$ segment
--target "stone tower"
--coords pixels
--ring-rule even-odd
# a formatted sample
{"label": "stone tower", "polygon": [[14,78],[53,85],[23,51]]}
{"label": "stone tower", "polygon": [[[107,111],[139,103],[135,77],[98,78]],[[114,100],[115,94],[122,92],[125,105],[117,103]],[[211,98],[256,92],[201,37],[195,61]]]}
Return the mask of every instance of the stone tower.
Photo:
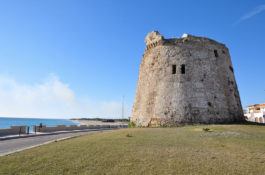
{"label": "stone tower", "polygon": [[145,40],[146,44],[146,49],[140,67],[138,83],[136,93],[131,120],[138,126],[172,126],[183,123],[229,123],[244,120],[242,107],[236,82],[235,80],[234,71],[228,49],[225,45],[207,38],[194,36],[185,34],[180,38],[165,39],[159,32],[153,31],[147,35]]}

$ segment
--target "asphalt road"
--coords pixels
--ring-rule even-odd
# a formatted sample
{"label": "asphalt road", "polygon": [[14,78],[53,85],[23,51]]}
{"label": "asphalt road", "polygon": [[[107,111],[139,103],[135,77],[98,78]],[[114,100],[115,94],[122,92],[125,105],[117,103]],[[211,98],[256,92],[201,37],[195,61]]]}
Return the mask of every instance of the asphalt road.
{"label": "asphalt road", "polygon": [[97,132],[101,132],[99,131],[93,131],[94,130],[90,131],[84,132],[67,133],[55,135],[36,136],[34,137],[21,138],[6,140],[1,140],[0,143],[0,156],[6,155],[10,153],[18,151],[29,148],[43,144],[47,142],[55,141],[55,140],[67,138],[76,136],[88,134]]}

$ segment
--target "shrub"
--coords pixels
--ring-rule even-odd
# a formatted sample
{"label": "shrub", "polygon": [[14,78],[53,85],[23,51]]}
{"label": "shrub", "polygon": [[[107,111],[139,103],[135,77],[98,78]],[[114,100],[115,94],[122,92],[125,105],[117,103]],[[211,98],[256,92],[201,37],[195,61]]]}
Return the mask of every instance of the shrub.
{"label": "shrub", "polygon": [[211,130],[208,128],[203,128],[203,131],[207,132]]}
{"label": "shrub", "polygon": [[136,127],[136,124],[133,122],[129,122],[128,124],[128,128],[132,128]]}
{"label": "shrub", "polygon": [[111,119],[103,119],[102,122],[115,122],[115,120]]}
{"label": "shrub", "polygon": [[131,134],[127,134],[126,137],[132,137],[132,135]]}

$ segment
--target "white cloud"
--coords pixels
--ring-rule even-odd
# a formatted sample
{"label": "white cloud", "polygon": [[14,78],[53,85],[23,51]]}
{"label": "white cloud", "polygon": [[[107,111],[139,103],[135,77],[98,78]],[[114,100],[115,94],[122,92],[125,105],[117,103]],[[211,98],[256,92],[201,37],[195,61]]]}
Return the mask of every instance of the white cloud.
{"label": "white cloud", "polygon": [[[14,79],[9,77],[0,75],[0,117],[34,117],[57,118],[91,117],[121,117],[121,103],[113,101],[104,102],[98,101],[93,101],[87,98],[77,98],[74,93],[70,88],[68,84],[61,82],[57,76],[53,75],[48,76],[42,83],[38,84],[23,84],[18,82]],[[130,115],[130,109],[127,104],[125,111],[125,115],[128,116]]]}
{"label": "white cloud", "polygon": [[251,11],[241,17],[235,24],[237,24],[243,21],[251,18],[265,10],[265,4],[258,6]]}

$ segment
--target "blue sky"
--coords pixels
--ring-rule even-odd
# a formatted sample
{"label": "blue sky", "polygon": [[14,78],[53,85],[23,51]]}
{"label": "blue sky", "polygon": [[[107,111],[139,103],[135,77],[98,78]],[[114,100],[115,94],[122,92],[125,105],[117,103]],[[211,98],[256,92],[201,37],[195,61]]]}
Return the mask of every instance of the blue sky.
{"label": "blue sky", "polygon": [[37,1],[31,0],[5,0],[0,2],[0,116],[13,117],[35,117],[58,118],[83,117],[120,117],[122,96],[125,95],[125,115],[130,116],[136,89],[139,67],[145,47],[144,39],[149,32],[157,30],[166,38],[179,37],[184,33],[212,38],[225,44],[229,48],[233,64],[243,106],[258,103],[265,103],[265,83],[264,79],[265,71],[264,67],[265,63],[265,1],[258,0],[246,1],[188,0],[184,1],[160,0],[144,1],[140,0],[128,1],[120,0],[115,1],[99,0],[95,1],[81,0],[42,0]]}

